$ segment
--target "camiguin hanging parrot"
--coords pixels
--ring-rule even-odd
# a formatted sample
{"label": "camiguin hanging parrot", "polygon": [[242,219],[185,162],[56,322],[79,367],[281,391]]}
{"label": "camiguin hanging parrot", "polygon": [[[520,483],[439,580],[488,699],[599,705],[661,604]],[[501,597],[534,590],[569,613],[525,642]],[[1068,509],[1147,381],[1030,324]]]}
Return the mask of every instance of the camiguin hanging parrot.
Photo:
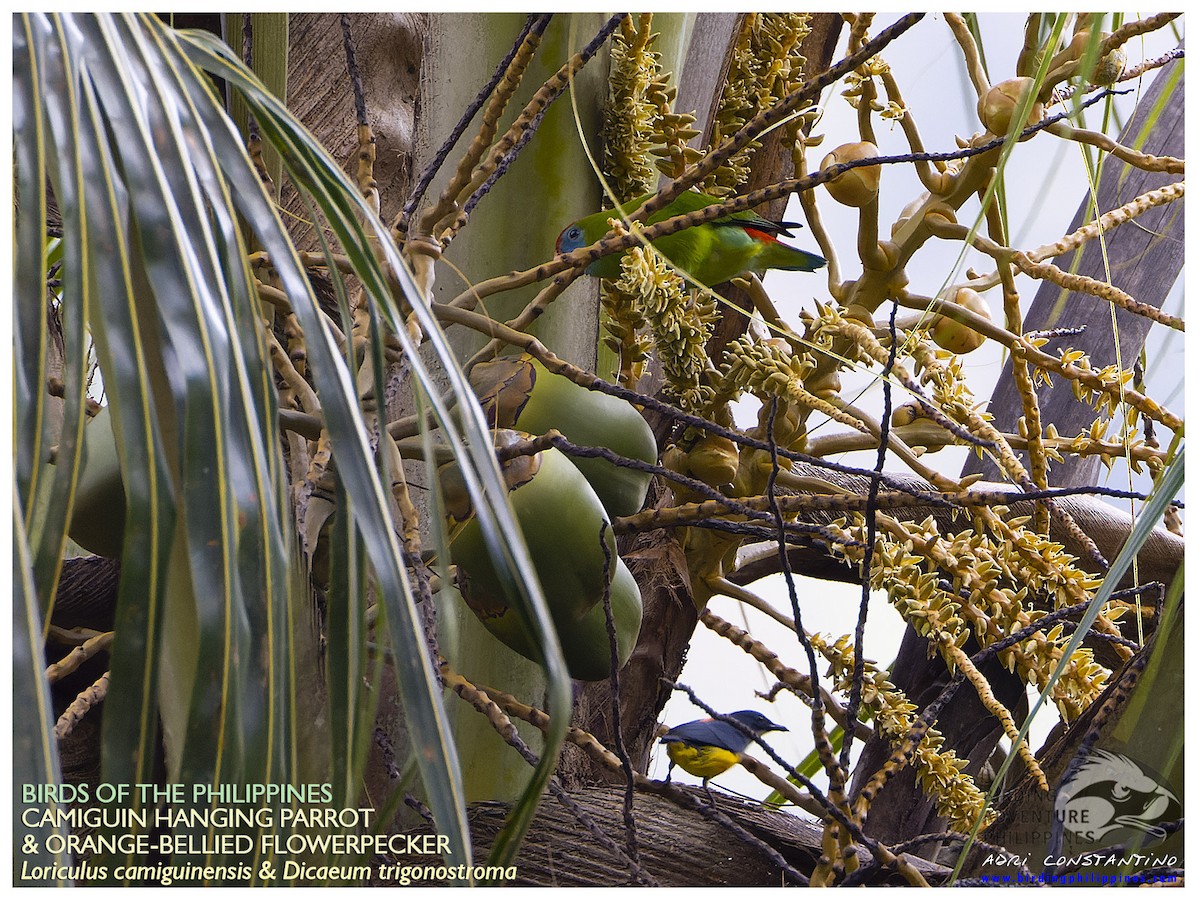
{"label": "camiguin hanging parrot", "polygon": [[[749,211],[742,211],[656,239],[652,245],[676,267],[706,286],[717,285],[747,271],[761,276],[768,269],[812,271],[825,265],[825,260],[818,255],[779,242],[779,235],[793,237],[790,229],[800,227],[797,223],[773,222]],[[556,243],[556,253],[565,253],[593,244],[609,231],[609,219],[618,217],[617,210],[604,210],[581,219],[564,229]],[[646,224],[653,224],[721,202],[718,198],[689,190],[648,218]],[[619,278],[621,254],[613,254],[595,261],[586,270],[589,275],[604,278]],[[647,194],[620,207],[626,215],[631,214],[652,195]]]}

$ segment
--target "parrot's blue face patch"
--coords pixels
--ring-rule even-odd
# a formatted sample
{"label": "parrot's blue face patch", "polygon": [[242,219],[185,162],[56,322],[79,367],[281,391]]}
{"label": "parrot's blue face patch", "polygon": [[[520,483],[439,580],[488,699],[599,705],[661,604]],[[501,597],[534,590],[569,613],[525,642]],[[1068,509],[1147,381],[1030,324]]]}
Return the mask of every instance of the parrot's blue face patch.
{"label": "parrot's blue face patch", "polygon": [[571,225],[565,229],[560,235],[556,243],[556,253],[567,253],[580,248],[586,245],[584,240],[583,229],[577,225]]}

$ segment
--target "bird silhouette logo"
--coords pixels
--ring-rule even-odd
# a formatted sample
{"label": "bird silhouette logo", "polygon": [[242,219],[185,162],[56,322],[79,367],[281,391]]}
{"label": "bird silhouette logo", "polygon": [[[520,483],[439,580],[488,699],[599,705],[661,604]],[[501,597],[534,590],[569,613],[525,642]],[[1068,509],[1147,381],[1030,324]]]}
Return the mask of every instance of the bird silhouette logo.
{"label": "bird silhouette logo", "polygon": [[1129,757],[1103,750],[1095,750],[1058,793],[1055,804],[1055,816],[1062,820],[1064,829],[1082,840],[1111,843],[1142,833],[1154,841],[1165,839],[1169,832],[1165,827],[1182,816],[1182,807],[1178,797],[1157,777]]}

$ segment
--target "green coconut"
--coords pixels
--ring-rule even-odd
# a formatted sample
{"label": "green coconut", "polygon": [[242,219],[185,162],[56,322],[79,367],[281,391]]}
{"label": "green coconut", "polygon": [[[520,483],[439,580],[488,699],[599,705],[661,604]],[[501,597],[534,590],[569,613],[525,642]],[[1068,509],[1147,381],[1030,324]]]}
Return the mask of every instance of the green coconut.
{"label": "green coconut", "polygon": [[[525,354],[476,365],[470,378],[491,423],[498,428],[514,428],[532,434],[543,434],[555,428],[569,441],[581,447],[602,447],[620,456],[652,464],[657,461],[657,444],[649,425],[633,405],[617,397],[583,388],[565,377],[551,373],[532,356]],[[651,479],[649,473],[615,465],[604,459],[573,456],[570,460],[585,476],[611,518],[635,514],[641,509]]]}
{"label": "green coconut", "polygon": [[[606,578],[605,559],[617,559],[614,536],[603,506],[580,471],[560,452],[551,448],[536,454],[514,457],[501,466],[510,490],[510,503],[529,550],[533,565],[556,625],[570,625],[580,620],[599,602],[612,576],[611,565]],[[457,465],[443,467],[441,478],[451,519],[464,524],[451,538],[451,557],[458,569],[457,582],[462,598],[488,628],[507,614],[520,621],[489,551],[480,525],[467,505]],[[496,436],[499,445],[508,445],[526,436],[502,429]]]}
{"label": "green coconut", "polygon": [[[617,638],[619,664],[625,665],[637,641],[642,617],[642,600],[636,581],[616,552],[615,541],[604,507],[580,471],[560,452],[552,448],[535,454],[515,457],[501,464],[512,507],[527,546],[572,678],[595,681],[609,676],[611,659],[603,598],[607,587]],[[474,517],[457,465],[443,466],[440,476],[451,524],[459,526],[451,538],[451,557],[457,568],[457,585],[464,601],[489,632],[519,654],[538,662],[543,661],[536,637],[526,628],[526,619],[501,587],[502,581],[484,541],[481,527]],[[496,434],[497,446],[510,446],[528,436],[503,429]]]}
{"label": "green coconut", "polygon": [[[604,604],[599,602],[577,625],[557,631],[568,668],[573,678],[591,681],[604,679],[610,676],[611,656]],[[620,558],[616,558],[614,576],[610,589],[610,603],[617,640],[618,668],[623,667],[630,657],[639,636],[643,610],[640,590],[631,572]]]}
{"label": "green coconut", "polygon": [[[604,604],[600,601],[581,619],[574,622],[555,621],[555,629],[569,673],[575,679],[588,681],[603,680],[610,675],[611,655]],[[643,609],[639,586],[620,557],[614,557],[614,579],[610,587],[610,604],[617,639],[618,667],[623,667],[630,657],[639,636]],[[499,615],[480,619],[491,634],[517,653],[536,662],[543,662],[536,639],[524,628],[515,609],[509,608]]]}

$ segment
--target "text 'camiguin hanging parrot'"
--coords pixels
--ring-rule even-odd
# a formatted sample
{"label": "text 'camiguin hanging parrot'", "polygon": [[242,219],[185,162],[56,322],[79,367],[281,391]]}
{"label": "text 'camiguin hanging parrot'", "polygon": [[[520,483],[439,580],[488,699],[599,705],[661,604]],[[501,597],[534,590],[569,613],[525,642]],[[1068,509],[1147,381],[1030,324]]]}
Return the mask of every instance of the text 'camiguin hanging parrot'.
{"label": "text 'camiguin hanging parrot'", "polygon": [[[778,239],[780,235],[792,237],[790,229],[800,227],[797,223],[773,222],[749,211],[741,211],[655,239],[651,244],[676,267],[706,286],[716,285],[745,272],[761,275],[768,269],[812,271],[826,265],[821,256],[783,244]],[[617,210],[605,210],[583,218],[564,229],[556,242],[556,253],[566,253],[595,243],[609,231],[609,219],[621,217]],[[689,190],[648,218],[646,223],[650,225],[722,202],[717,198]],[[589,275],[604,278],[619,278],[621,254],[613,254],[595,261],[586,270]],[[648,194],[622,205],[621,209],[625,216],[633,212],[653,195]]]}

